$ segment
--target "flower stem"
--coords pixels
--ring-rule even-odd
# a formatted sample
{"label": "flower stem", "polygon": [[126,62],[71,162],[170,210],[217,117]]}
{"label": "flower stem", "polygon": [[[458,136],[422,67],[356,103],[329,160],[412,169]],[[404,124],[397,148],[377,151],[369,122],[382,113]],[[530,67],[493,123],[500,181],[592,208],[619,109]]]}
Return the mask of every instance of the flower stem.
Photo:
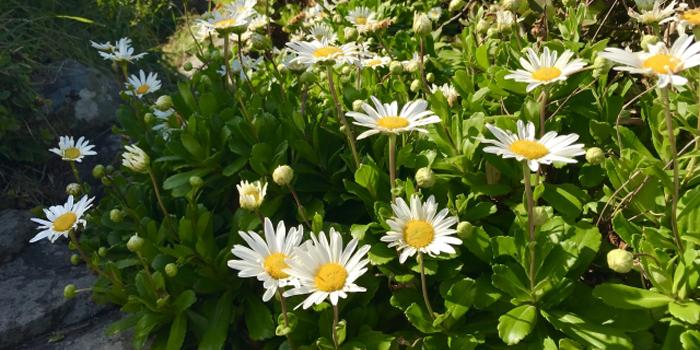
{"label": "flower stem", "polygon": [[76,248],[84,261],[86,262],[88,269],[98,273],[102,275],[109,280],[114,284],[123,289],[123,284],[117,280],[108,275],[103,271],[93,264],[91,260],[86,255],[77,239],[77,238],[73,229],[69,230],[69,235],[73,244]]}
{"label": "flower stem", "polygon": [[661,95],[663,100],[666,123],[671,151],[671,155],[673,163],[673,193],[671,201],[671,214],[670,212],[671,227],[673,232],[676,245],[682,253],[684,250],[678,230],[677,215],[677,209],[679,197],[679,166],[677,150],[675,140],[673,122],[670,110],[669,87],[661,88]]}
{"label": "flower stem", "polygon": [[248,76],[244,66],[243,58],[242,53],[242,34],[238,34],[238,53],[241,72],[242,72],[245,79],[251,89],[251,93],[255,94],[255,89],[249,77]]}
{"label": "flower stem", "polygon": [[82,184],[81,179],[80,181],[79,173],[74,161],[69,161],[70,165],[72,169],[72,171],[76,179],[79,184]]}
{"label": "flower stem", "polygon": [[[283,289],[280,287],[278,287],[278,293],[280,300],[285,327],[289,327],[289,321],[287,311],[286,299],[283,294]],[[286,336],[287,340],[290,345],[291,348],[295,350],[297,349],[292,340],[289,334],[286,334]]]}
{"label": "flower stem", "polygon": [[167,223],[169,227],[173,233],[175,238],[178,239],[178,234],[173,225],[171,219],[163,202],[160,194],[159,187],[152,169],[148,166],[148,170],[153,183],[156,196],[160,206],[164,214]]}
{"label": "flower stem", "polygon": [[263,224],[264,226],[264,219],[259,210],[255,210],[255,212],[257,215],[260,221],[262,227]]}
{"label": "flower stem", "polygon": [[184,0],[183,3],[183,8],[185,15],[186,23],[189,33],[191,36],[197,47],[199,53],[201,58],[203,58],[204,54],[200,45],[198,41],[193,33],[191,28],[190,25],[189,12],[187,7],[189,0]]}
{"label": "flower stem", "polygon": [[[692,157],[686,174],[684,182],[687,184],[691,177],[695,169],[697,161],[697,156]],[[695,136],[700,136],[700,85],[699,83],[697,89],[698,98],[697,131],[697,135]],[[696,151],[700,149],[700,143],[696,142],[695,145],[695,149]],[[700,70],[698,70],[699,76],[700,79]]]}
{"label": "flower stem", "polygon": [[229,61],[229,49],[230,51],[229,44],[230,40],[229,35],[225,35],[223,39],[224,39],[224,58],[226,77],[228,77],[228,79],[224,79],[226,87],[229,83],[229,79],[232,85],[233,84],[234,78],[232,75],[231,70],[231,65]]}
{"label": "flower stem", "polygon": [[338,115],[342,122],[346,132],[356,166],[358,169],[360,166],[360,162],[358,154],[356,148],[354,138],[352,131],[342,110],[337,94],[335,90],[335,86],[333,82],[333,72],[332,68],[329,64],[327,67],[327,75],[329,83],[329,88],[333,96],[336,106]]}
{"label": "flower stem", "polygon": [[306,216],[302,205],[300,201],[296,192],[290,182],[287,185],[297,204],[300,215],[306,224],[309,228],[312,228],[312,226],[308,220]]}
{"label": "flower stem", "polygon": [[389,169],[391,190],[392,202],[396,202],[396,195],[394,191],[395,189],[396,175],[395,158],[396,138],[396,134],[391,133],[393,134],[389,134]]}
{"label": "flower stem", "polygon": [[338,339],[337,328],[339,320],[339,314],[338,305],[334,303],[333,307],[334,313],[334,318],[332,328],[332,334],[333,340],[335,347],[335,349],[339,349],[339,343]]}
{"label": "flower stem", "polygon": [[523,173],[525,186],[526,200],[528,219],[529,238],[530,260],[529,273],[530,285],[530,289],[533,290],[535,286],[535,253],[534,244],[535,240],[534,233],[535,229],[533,219],[534,204],[532,191],[530,178],[531,174],[530,170],[526,162],[523,162]]}
{"label": "flower stem", "polygon": [[159,298],[158,292],[157,289],[158,289],[153,279],[147,264],[140,251],[136,251],[138,257],[141,262],[145,272],[151,285],[152,285],[156,298]]}
{"label": "flower stem", "polygon": [[425,39],[421,37],[420,42],[420,66],[419,64],[421,79],[422,81],[427,94],[432,96],[432,93],[427,81],[424,70],[424,43]]}
{"label": "flower stem", "polygon": [[431,306],[429,300],[427,292],[427,288],[425,274],[424,259],[423,252],[419,251],[418,254],[418,260],[420,267],[421,280],[423,297],[428,311],[431,318],[435,321],[435,316]]}
{"label": "flower stem", "polygon": [[[540,139],[544,136],[546,132],[546,128],[545,126],[547,118],[547,107],[550,94],[550,88],[548,85],[544,85],[543,88],[541,101],[540,112]],[[540,170],[536,173],[535,184],[536,186],[539,185]]]}

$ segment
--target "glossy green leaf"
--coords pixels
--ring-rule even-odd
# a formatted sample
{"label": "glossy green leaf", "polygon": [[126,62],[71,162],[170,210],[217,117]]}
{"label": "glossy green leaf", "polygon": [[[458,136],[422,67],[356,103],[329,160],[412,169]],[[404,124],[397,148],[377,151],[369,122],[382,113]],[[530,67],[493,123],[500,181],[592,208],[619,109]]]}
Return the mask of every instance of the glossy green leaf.
{"label": "glossy green leaf", "polygon": [[499,336],[506,344],[511,345],[517,344],[532,332],[537,322],[537,310],[535,306],[531,305],[522,305],[511,310],[499,318],[498,330]]}
{"label": "glossy green leaf", "polygon": [[669,297],[649,290],[618,284],[605,284],[597,285],[592,294],[608,305],[619,308],[626,309],[654,308],[667,305],[674,300]]}

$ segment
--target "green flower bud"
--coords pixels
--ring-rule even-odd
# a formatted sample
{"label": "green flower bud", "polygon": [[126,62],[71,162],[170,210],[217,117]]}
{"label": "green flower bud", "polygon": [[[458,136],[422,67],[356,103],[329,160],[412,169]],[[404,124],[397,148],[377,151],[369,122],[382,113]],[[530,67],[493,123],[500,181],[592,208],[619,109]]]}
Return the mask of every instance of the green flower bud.
{"label": "green flower bud", "polygon": [[594,78],[598,78],[603,75],[607,74],[612,67],[613,66],[613,62],[606,59],[601,56],[596,56],[593,66],[593,72],[592,74]]}
{"label": "green flower bud", "polygon": [[176,264],[174,263],[170,263],[165,266],[165,272],[168,276],[172,277],[176,276],[178,272],[178,268]]}
{"label": "green flower bud", "polygon": [[364,103],[364,101],[362,100],[355,100],[352,105],[353,111],[357,112],[361,112],[363,111],[362,106]]}
{"label": "green flower bud", "polygon": [[188,72],[192,70],[193,68],[193,67],[192,63],[188,61],[189,62],[185,62],[183,66],[183,69]]}
{"label": "green flower bud", "polygon": [[202,75],[200,79],[200,83],[204,86],[211,86],[211,78],[207,75]]}
{"label": "green flower bud", "polygon": [[457,233],[460,238],[464,239],[468,239],[471,235],[473,231],[474,227],[470,222],[465,221],[461,222],[457,225]]}
{"label": "green flower bud", "polygon": [[498,37],[500,33],[497,27],[489,27],[487,31],[487,37],[490,38],[495,39],[493,38],[498,38]]}
{"label": "green flower bud", "polygon": [[491,26],[490,22],[484,19],[480,19],[476,26],[476,31],[481,34],[486,34],[490,28]]}
{"label": "green flower bud", "polygon": [[423,167],[416,172],[415,179],[418,185],[422,188],[429,188],[434,186],[436,177],[434,172],[428,167]]}
{"label": "green flower bud", "polygon": [[64,296],[66,299],[70,299],[74,298],[77,294],[77,290],[75,286],[76,285],[70,284],[68,285],[66,285],[63,292]]}
{"label": "green flower bud", "polygon": [[80,264],[81,258],[78,254],[73,254],[70,258],[70,260],[71,264],[76,265]]}
{"label": "green flower bud", "polygon": [[520,6],[522,1],[520,0],[503,0],[503,7],[507,10],[514,12],[518,10]]}
{"label": "green flower bud", "polygon": [[153,122],[155,118],[153,114],[151,113],[146,113],[144,116],[144,121],[147,125],[151,125]]}
{"label": "green flower bud", "polygon": [[301,82],[305,84],[312,84],[314,83],[316,79],[316,75],[313,73],[309,71],[307,71],[303,73],[302,74],[299,79],[300,79]]}
{"label": "green flower bud", "polygon": [[118,223],[122,221],[123,220],[124,214],[121,210],[117,209],[114,209],[110,211],[110,220],[113,222]]}
{"label": "green flower bud", "polygon": [[634,264],[634,256],[632,253],[622,249],[615,249],[608,252],[607,259],[609,268],[616,272],[621,273],[625,273],[630,272]]}
{"label": "green flower bud", "polygon": [[262,51],[266,50],[269,46],[270,42],[266,36],[258,33],[253,33],[250,39],[252,43],[252,47],[256,49],[257,50]]}
{"label": "green flower bud", "polygon": [[208,51],[204,53],[204,59],[207,61],[211,59],[212,57],[211,51]]}
{"label": "green flower bud", "polygon": [[463,0],[454,0],[450,1],[448,9],[450,10],[448,11],[457,11],[461,10],[464,6],[465,4]]}
{"label": "green flower bud", "polygon": [[406,69],[408,72],[413,73],[417,72],[420,68],[420,63],[417,59],[416,61],[411,61],[407,64]]}
{"label": "green flower bud", "polygon": [[169,295],[167,295],[164,297],[158,298],[156,302],[158,308],[160,308],[164,307],[167,303],[169,299]]}
{"label": "green flower bud", "polygon": [[358,30],[354,27],[345,27],[344,30],[344,37],[346,42],[352,41],[356,41],[358,39],[359,35],[359,34]]}
{"label": "green flower bud", "polygon": [[602,149],[601,149],[597,147],[594,147],[587,150],[586,153],[585,157],[588,162],[593,165],[599,165],[605,161],[605,154]]}
{"label": "green flower bud", "polygon": [[70,183],[66,188],[66,192],[68,195],[72,195],[76,196],[82,193],[82,187],[80,184],[76,183]]}
{"label": "green flower bud", "polygon": [[330,99],[325,99],[322,104],[323,107],[327,108],[331,108],[333,106],[334,102]]}
{"label": "green flower bud", "polygon": [[433,83],[435,79],[435,75],[433,73],[429,73],[426,75],[426,79],[429,83]]}
{"label": "green flower bud", "polygon": [[191,176],[189,179],[189,184],[194,188],[198,188],[202,187],[204,183],[202,178],[198,176]]}
{"label": "green flower bud", "polygon": [[107,177],[103,177],[102,176],[101,181],[104,186],[111,186],[112,184]]}
{"label": "green flower bud", "polygon": [[114,173],[115,169],[112,165],[107,165],[109,166],[105,167],[105,173],[108,175],[110,175]]}
{"label": "green flower bud", "polygon": [[424,13],[415,13],[414,16],[413,24],[412,28],[415,34],[419,37],[424,37],[432,32],[432,23],[428,16]]}
{"label": "green flower bud", "polygon": [[344,66],[341,70],[341,74],[344,75],[348,75],[352,73],[353,69],[351,66]]}
{"label": "green flower bud", "polygon": [[543,207],[535,207],[533,210],[533,216],[532,220],[534,226],[541,226],[546,223],[549,219],[549,215],[545,208]]}
{"label": "green flower bud", "polygon": [[101,257],[105,257],[108,251],[109,250],[105,247],[100,247],[98,250],[98,255]]}
{"label": "green flower bud", "polygon": [[221,59],[222,57],[222,55],[220,51],[216,49],[209,52],[211,52],[211,59],[216,60]]}
{"label": "green flower bud", "polygon": [[292,181],[294,174],[293,170],[290,166],[286,165],[279,165],[274,171],[272,175],[274,182],[281,186],[286,186]]}
{"label": "green flower bud", "polygon": [[413,92],[418,92],[421,88],[422,84],[420,80],[416,79],[414,79],[411,84],[410,86],[410,90]]}
{"label": "green flower bud", "polygon": [[172,108],[172,104],[173,104],[172,98],[168,95],[162,95],[157,99],[156,104],[156,108],[160,110],[161,111],[166,111]]}
{"label": "green flower bud", "polygon": [[282,64],[278,64],[280,65],[277,65],[277,70],[281,75],[285,75],[288,74],[289,70],[289,69],[286,65]]}
{"label": "green flower bud", "polygon": [[344,19],[341,15],[336,13],[333,17],[332,19],[334,23],[338,24],[343,23]]}
{"label": "green flower bud", "polygon": [[345,75],[340,77],[340,82],[343,84],[348,84],[352,82],[352,77],[347,75]]}
{"label": "green flower bud", "polygon": [[246,92],[241,89],[239,89],[235,92],[234,97],[235,99],[240,100],[244,100],[248,97],[247,96]]}
{"label": "green flower bud", "polygon": [[143,245],[144,241],[142,238],[141,238],[136,234],[131,237],[127,243],[127,247],[130,251],[135,252],[136,252],[140,251]]}
{"label": "green flower bud", "polygon": [[403,73],[404,69],[402,62],[394,61],[390,63],[389,68],[390,72],[395,75],[399,75]]}
{"label": "green flower bud", "polygon": [[652,35],[646,35],[642,38],[641,43],[642,50],[649,51],[649,45],[653,45],[658,43],[660,39],[656,36]]}
{"label": "green flower bud", "polygon": [[105,174],[105,168],[103,165],[99,164],[93,168],[93,169],[92,173],[95,178],[102,178]]}

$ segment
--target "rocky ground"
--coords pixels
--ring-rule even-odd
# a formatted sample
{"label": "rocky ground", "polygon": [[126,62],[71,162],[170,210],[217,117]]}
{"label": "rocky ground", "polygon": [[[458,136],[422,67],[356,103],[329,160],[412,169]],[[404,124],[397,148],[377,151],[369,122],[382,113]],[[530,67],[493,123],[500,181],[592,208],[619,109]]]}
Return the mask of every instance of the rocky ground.
{"label": "rocky ground", "polygon": [[[32,216],[29,212],[16,210],[3,210],[0,215],[0,279],[0,349],[47,349],[62,349],[81,350],[93,349],[114,350],[131,349],[131,332],[125,332],[109,337],[105,337],[105,330],[113,322],[123,316],[114,305],[98,305],[90,299],[90,292],[82,293],[70,300],[63,297],[63,290],[66,284],[74,284],[79,288],[90,287],[96,278],[86,270],[84,263],[74,267],[70,262],[70,257],[74,252],[68,249],[67,239],[60,239],[52,245],[47,239],[29,245],[29,239],[35,235],[37,226],[28,219]],[[62,337],[59,341],[50,343],[49,339]]]}

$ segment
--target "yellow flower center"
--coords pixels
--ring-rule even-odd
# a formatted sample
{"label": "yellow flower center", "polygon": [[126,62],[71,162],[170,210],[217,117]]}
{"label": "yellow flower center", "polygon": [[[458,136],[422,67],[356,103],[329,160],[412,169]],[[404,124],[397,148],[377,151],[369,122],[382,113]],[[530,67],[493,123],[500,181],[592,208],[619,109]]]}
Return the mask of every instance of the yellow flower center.
{"label": "yellow flower center", "polygon": [[673,72],[680,61],[676,57],[668,55],[661,54],[659,55],[653,56],[644,61],[643,67],[650,68],[657,73],[662,74],[668,74],[667,67]]}
{"label": "yellow flower center", "polygon": [[61,215],[53,221],[53,225],[54,231],[61,232],[66,231],[72,227],[77,220],[77,216],[72,212],[68,212]]}
{"label": "yellow flower center", "polygon": [[331,292],[341,290],[345,284],[348,274],[344,267],[336,263],[326,263],[317,272],[315,276],[315,282],[317,289],[326,292]]}
{"label": "yellow flower center", "polygon": [[532,73],[532,78],[541,81],[550,81],[557,78],[561,75],[561,70],[555,67],[543,67]]}
{"label": "yellow flower center", "polygon": [[374,60],[367,62],[366,65],[369,66],[373,66],[381,64],[383,62],[380,60]]}
{"label": "yellow flower center", "polygon": [[409,125],[408,119],[402,117],[394,116],[385,117],[378,120],[377,123],[378,126],[383,127],[387,129],[392,130],[405,127]]}
{"label": "yellow flower center", "polygon": [[356,17],[355,20],[357,24],[363,25],[367,23],[367,18],[365,17]]}
{"label": "yellow flower center", "polygon": [[219,21],[215,23],[214,24],[215,27],[221,27],[225,28],[230,26],[234,26],[236,23],[236,19],[227,19],[225,20]]}
{"label": "yellow flower center", "polygon": [[78,158],[81,154],[80,150],[79,149],[74,147],[71,147],[64,150],[63,154],[65,158],[74,159]]}
{"label": "yellow flower center", "polygon": [[438,17],[438,12],[434,12],[436,11],[432,12],[432,15],[436,17],[437,15]]}
{"label": "yellow flower center", "polygon": [[148,92],[150,88],[148,85],[141,85],[136,89],[136,93],[139,94],[144,94]]}
{"label": "yellow flower center", "polygon": [[321,41],[322,41],[323,37],[323,35],[317,35],[315,36],[316,40]]}
{"label": "yellow flower center", "polygon": [[246,11],[248,9],[245,7],[239,7],[237,11],[238,13],[242,13]]}
{"label": "yellow flower center", "polygon": [[434,235],[434,230],[431,224],[425,221],[421,220],[410,220],[404,228],[403,231],[403,235],[404,239],[409,246],[416,248],[422,248],[427,246],[433,241]]}
{"label": "yellow flower center", "polygon": [[318,49],[314,52],[315,57],[323,57],[328,58],[332,57],[341,56],[343,55],[343,51],[336,47],[323,47]]}
{"label": "yellow flower center", "polygon": [[513,142],[510,146],[510,150],[515,153],[524,157],[529,160],[538,159],[546,156],[549,152],[547,148],[538,142],[526,140],[520,140]]}
{"label": "yellow flower center", "polygon": [[256,203],[259,202],[260,198],[260,192],[255,187],[251,187],[251,188],[244,190],[244,191],[243,195],[247,197],[247,196],[251,195],[253,196]]}
{"label": "yellow flower center", "polygon": [[700,10],[696,9],[691,10],[687,11],[680,16],[682,20],[688,21],[689,22],[694,25],[700,25]]}
{"label": "yellow flower center", "polygon": [[289,277],[289,275],[281,271],[283,269],[289,268],[284,259],[289,257],[282,253],[275,253],[270,255],[266,258],[264,262],[265,270],[270,276],[276,279],[280,279]]}

